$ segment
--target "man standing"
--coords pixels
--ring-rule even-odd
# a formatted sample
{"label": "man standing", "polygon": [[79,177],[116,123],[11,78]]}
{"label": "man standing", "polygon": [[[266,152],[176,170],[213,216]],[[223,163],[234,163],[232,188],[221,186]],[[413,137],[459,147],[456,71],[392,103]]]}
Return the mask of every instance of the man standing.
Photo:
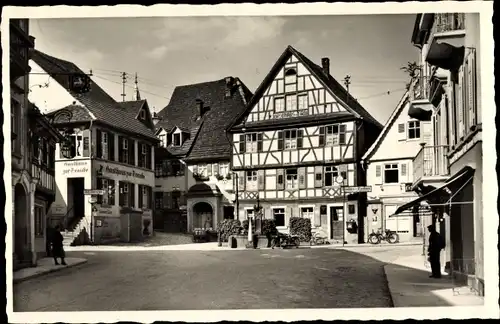
{"label": "man standing", "polygon": [[430,233],[429,237],[428,254],[428,259],[431,265],[432,274],[431,274],[430,278],[441,278],[441,274],[440,253],[443,248],[444,250],[444,241],[442,235],[435,230],[435,225],[430,225],[427,227]]}
{"label": "man standing", "polygon": [[59,225],[57,225],[53,234],[51,242],[52,244],[52,255],[54,259],[55,265],[59,265],[57,258],[61,258],[61,263],[62,265],[66,265],[65,260],[65,253],[63,245],[63,241],[64,239],[60,231],[61,230]]}

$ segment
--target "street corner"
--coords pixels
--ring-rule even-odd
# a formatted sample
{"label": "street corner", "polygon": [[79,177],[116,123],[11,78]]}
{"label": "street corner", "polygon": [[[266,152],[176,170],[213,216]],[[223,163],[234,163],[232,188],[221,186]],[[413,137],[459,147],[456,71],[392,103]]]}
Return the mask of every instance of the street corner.
{"label": "street corner", "polygon": [[16,283],[22,282],[31,279],[51,273],[61,271],[65,269],[75,267],[87,263],[88,260],[84,258],[65,258],[66,265],[55,265],[52,258],[45,258],[40,260],[39,260],[36,267],[25,268],[14,272],[13,275],[13,282]]}

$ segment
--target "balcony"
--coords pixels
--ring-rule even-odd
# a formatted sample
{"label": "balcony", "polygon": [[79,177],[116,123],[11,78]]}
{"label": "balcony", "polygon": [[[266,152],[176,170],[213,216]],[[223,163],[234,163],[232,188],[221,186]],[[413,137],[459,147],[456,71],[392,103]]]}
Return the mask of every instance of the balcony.
{"label": "balcony", "polygon": [[465,32],[465,13],[442,13],[435,15],[430,37],[428,43],[430,45],[426,57],[426,61],[432,65],[448,70],[456,70],[463,62],[465,47],[464,48]]}
{"label": "balcony", "polygon": [[29,66],[29,49],[34,48],[34,37],[29,36],[21,27],[17,20],[10,20],[10,69],[11,81],[14,81],[23,76],[29,73],[31,69]]}
{"label": "balcony", "polygon": [[432,116],[433,106],[431,101],[430,90],[430,86],[429,77],[419,76],[412,85],[410,89],[410,107],[408,113],[409,116],[418,120],[423,121],[430,121]]}
{"label": "balcony", "polygon": [[413,160],[413,180],[414,178],[413,187],[415,187],[423,182],[427,184],[436,184],[445,181],[449,176],[449,168],[447,156],[448,150],[449,150],[447,145],[431,146],[423,145],[421,149],[417,154]]}

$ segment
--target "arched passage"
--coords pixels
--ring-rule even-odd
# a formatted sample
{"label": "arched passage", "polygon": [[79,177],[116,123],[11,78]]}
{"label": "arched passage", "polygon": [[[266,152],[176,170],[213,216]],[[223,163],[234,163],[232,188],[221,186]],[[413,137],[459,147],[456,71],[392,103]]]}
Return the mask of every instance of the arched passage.
{"label": "arched passage", "polygon": [[213,227],[213,209],[211,205],[209,203],[205,202],[197,202],[193,207],[193,224],[194,228],[208,228]]}
{"label": "arched passage", "polygon": [[30,225],[28,221],[29,217],[28,218],[29,211],[28,196],[24,186],[19,183],[15,185],[14,196],[14,252],[19,260],[24,260],[27,256],[29,241],[29,227]]}

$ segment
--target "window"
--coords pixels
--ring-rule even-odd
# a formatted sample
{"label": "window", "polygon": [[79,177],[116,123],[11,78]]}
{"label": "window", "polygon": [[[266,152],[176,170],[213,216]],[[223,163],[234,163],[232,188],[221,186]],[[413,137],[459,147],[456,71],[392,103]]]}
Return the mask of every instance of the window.
{"label": "window", "polygon": [[285,92],[292,92],[296,91],[297,83],[296,85],[297,79],[297,73],[295,69],[293,68],[289,68],[285,70]]}
{"label": "window", "polygon": [[139,208],[146,209],[150,209],[151,207],[151,187],[142,185],[138,185],[139,191]]}
{"label": "window", "polygon": [[298,174],[297,169],[287,169],[286,172],[286,189],[297,189],[298,187]]}
{"label": "window", "polygon": [[274,102],[275,113],[276,112],[283,112],[285,107],[284,107],[285,105],[284,98],[276,98]]}
{"label": "window", "polygon": [[246,185],[247,183],[246,189],[249,190],[257,190],[258,176],[257,171],[253,170],[251,171],[246,171]]}
{"label": "window", "polygon": [[399,177],[398,164],[386,164],[384,170],[384,182],[387,183],[399,183]]}
{"label": "window", "polygon": [[120,149],[119,162],[129,164],[129,156],[130,154],[129,149],[129,145],[128,139],[124,138],[120,138]]}
{"label": "window", "polygon": [[179,133],[175,133],[174,135],[173,133],[172,145],[177,147],[181,146],[181,134]]}
{"label": "window", "polygon": [[296,111],[297,109],[297,96],[293,95],[288,95],[290,96],[286,96],[286,111]]}
{"label": "window", "polygon": [[258,146],[257,133],[253,133],[249,134],[246,134],[245,138],[246,146],[246,152],[258,152]]}
{"label": "window", "polygon": [[163,192],[156,192],[154,193],[155,209],[160,209],[164,208],[163,203]]}
{"label": "window", "polygon": [[273,218],[277,227],[284,227],[285,225],[285,209],[283,208],[277,208],[273,209]]}
{"label": "window", "polygon": [[348,213],[352,215],[353,214],[355,214],[355,205],[353,204],[349,204],[348,207]]}
{"label": "window", "polygon": [[184,165],[178,160],[173,160],[171,161],[172,175],[176,176],[180,176],[184,174]]}
{"label": "window", "polygon": [[72,142],[70,154],[74,157],[79,157],[83,156],[83,136],[81,135],[71,135],[70,137],[70,141]]}
{"label": "window", "polygon": [[408,138],[411,139],[419,139],[420,137],[420,121],[410,121],[408,125]]}
{"label": "window", "polygon": [[343,145],[345,144],[346,126],[344,125],[329,125],[331,126],[326,126],[325,133],[326,141],[326,146],[333,146],[342,144]]}
{"label": "window", "polygon": [[303,110],[308,109],[308,96],[306,95],[302,95],[298,96],[298,108],[299,110]]}
{"label": "window", "polygon": [[108,134],[107,132],[103,132],[102,135],[102,145],[101,150],[102,148],[101,157],[104,159],[108,159]]}
{"label": "window", "polygon": [[144,120],[146,118],[146,114],[145,110],[141,110],[140,113],[140,119]]}
{"label": "window", "polygon": [[248,219],[254,216],[254,209],[252,208],[248,208],[250,209],[246,209],[246,215],[247,219]]}
{"label": "window", "polygon": [[120,201],[119,205],[123,207],[135,207],[135,184],[124,182],[120,182]]}
{"label": "window", "polygon": [[207,169],[207,165],[205,164],[201,164],[203,165],[198,165],[198,174],[204,177],[207,177],[208,175]]}
{"label": "window", "polygon": [[302,207],[301,210],[301,217],[304,218],[308,218],[312,220],[314,216],[314,208],[312,207]]}
{"label": "window", "polygon": [[166,135],[164,134],[160,135],[159,134],[160,144],[163,147],[167,147],[167,142]]}
{"label": "window", "polygon": [[163,163],[161,162],[156,162],[155,165],[155,177],[160,177],[164,176],[164,170]]}
{"label": "window", "polygon": [[337,178],[339,174],[337,168],[333,166],[329,166],[325,167],[325,186],[332,186],[337,185],[336,178]]}
{"label": "window", "polygon": [[115,205],[115,180],[103,178],[97,178],[97,188],[100,189],[104,190],[104,194],[102,196],[98,196],[98,203],[105,205],[109,205],[111,206]]}
{"label": "window", "polygon": [[19,153],[20,149],[21,137],[20,139],[21,134],[20,129],[21,109],[20,104],[17,100],[11,99],[11,121],[12,143],[12,148],[13,152]]}
{"label": "window", "polygon": [[37,205],[36,204],[34,209],[35,223],[35,236],[38,237],[43,237],[44,235],[45,226],[44,221],[45,216],[44,214],[44,210],[43,206]]}
{"label": "window", "polygon": [[141,150],[139,156],[139,167],[150,169],[151,168],[150,161],[150,149],[149,145],[145,144],[140,144]]}
{"label": "window", "polygon": [[229,163],[220,163],[219,166],[219,174],[222,176],[227,176],[229,173]]}
{"label": "window", "polygon": [[179,209],[181,204],[180,202],[181,196],[181,192],[179,191],[173,191],[171,194],[172,201],[171,208],[174,209]]}
{"label": "window", "polygon": [[285,136],[285,149],[287,150],[296,149],[297,147],[297,131],[295,130],[288,130],[284,132]]}

